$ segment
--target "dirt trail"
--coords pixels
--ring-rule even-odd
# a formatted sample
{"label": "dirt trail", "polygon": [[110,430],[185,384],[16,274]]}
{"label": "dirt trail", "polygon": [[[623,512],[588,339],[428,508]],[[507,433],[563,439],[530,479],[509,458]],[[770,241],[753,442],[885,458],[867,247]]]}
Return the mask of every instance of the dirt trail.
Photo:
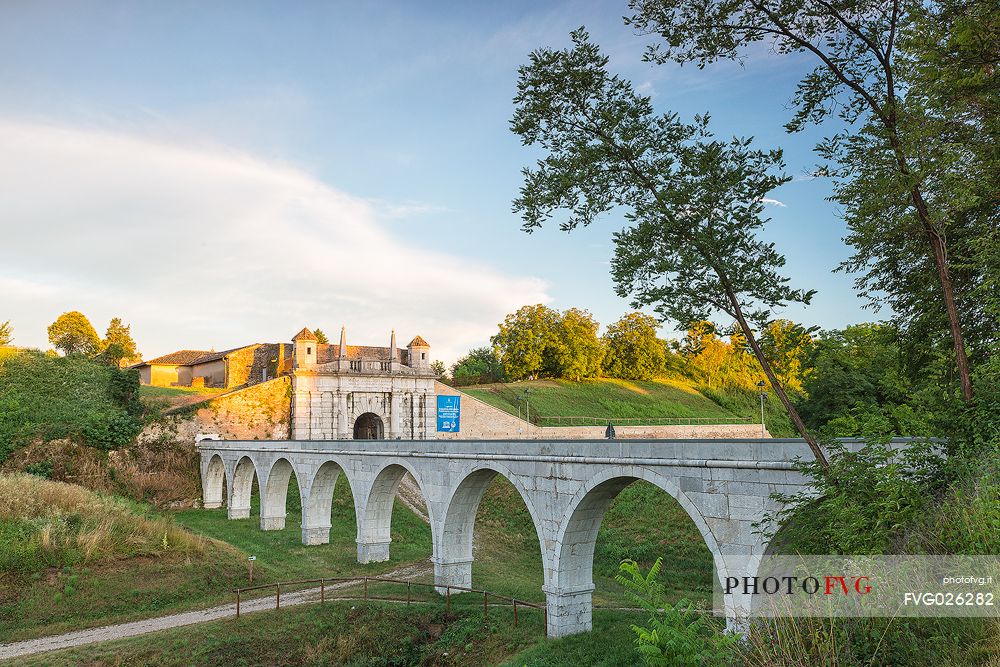
{"label": "dirt trail", "polygon": [[[195,611],[185,612],[131,622],[94,628],[63,634],[4,644],[0,644],[0,661],[51,651],[64,649],[135,636],[235,616],[237,606],[233,603]],[[418,563],[402,567],[379,576],[414,580],[433,571],[428,563]],[[319,587],[281,595],[281,608],[318,601],[320,593]],[[273,596],[241,601],[240,609],[241,614],[274,609],[275,601]],[[359,585],[357,583],[346,582],[327,585],[326,590],[337,590]]]}

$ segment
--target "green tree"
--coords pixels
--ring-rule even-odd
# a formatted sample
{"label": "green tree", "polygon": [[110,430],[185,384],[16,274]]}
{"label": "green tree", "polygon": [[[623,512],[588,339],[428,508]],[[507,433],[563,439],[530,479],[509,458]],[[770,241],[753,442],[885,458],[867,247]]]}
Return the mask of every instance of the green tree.
{"label": "green tree", "polygon": [[714,312],[734,318],[789,416],[820,462],[826,459],[803,423],[759,347],[750,324],[765,325],[773,309],[791,302],[809,303],[812,293],[788,287],[788,279],[777,273],[785,260],[772,244],[757,240],[756,233],[768,221],[762,217],[764,197],[789,178],[777,172],[783,167],[780,151],[754,150],[749,139],[714,140],[705,117],[696,117],[693,124],[682,123],[675,114],[655,115],[649,98],[636,94],[628,82],[606,72],[607,59],[582,28],[572,34],[572,50],[539,49],[530,54],[530,64],[520,68],[512,128],[527,145],[538,144],[549,153],[533,168],[524,169],[524,184],[513,206],[529,232],[539,227],[558,210],[567,209],[570,217],[560,226],[567,232],[617,207],[624,207],[632,226],[616,234],[612,271],[619,296],[632,297],[634,307],[649,305],[662,317],[683,323],[707,319]]}
{"label": "green tree", "polygon": [[814,342],[812,335],[817,328],[806,328],[787,319],[776,319],[768,324],[761,334],[760,344],[765,356],[770,362],[775,373],[786,387],[798,392],[803,391],[803,379],[808,370],[808,360]]}
{"label": "green tree", "polygon": [[[785,128],[793,133],[836,114],[847,128],[821,142],[819,153],[836,166],[831,172],[837,180],[836,199],[842,203],[850,232],[848,239],[858,254],[844,266],[869,272],[857,280],[865,293],[872,294],[875,287],[906,291],[888,273],[897,270],[896,258],[915,249],[933,267],[938,300],[948,324],[963,398],[972,401],[971,375],[959,307],[956,302],[948,244],[950,219],[940,202],[928,198],[928,183],[934,175],[923,168],[920,137],[908,132],[917,126],[905,121],[907,84],[898,61],[898,44],[927,3],[918,0],[860,0],[846,3],[823,0],[629,0],[634,14],[625,21],[642,32],[659,34],[664,40],[650,49],[646,57],[656,62],[694,63],[700,67],[722,59],[741,59],[750,45],[767,40],[776,54],[807,53],[818,59],[818,65],[802,79],[792,100],[797,110]],[[905,196],[914,224],[904,223],[907,233],[899,235],[899,216],[873,214],[872,209],[885,209],[884,200],[899,203],[899,194]],[[875,162],[882,178],[871,179]]]}
{"label": "green tree", "polygon": [[319,344],[329,344],[329,340],[325,334],[321,329],[317,328],[312,331],[316,337]]}
{"label": "green tree", "polygon": [[57,349],[67,355],[74,354],[94,355],[101,349],[101,341],[94,328],[86,317],[80,311],[69,311],[61,315],[48,328],[48,334],[49,342]]}
{"label": "green tree", "polygon": [[109,323],[102,345],[102,356],[110,365],[120,366],[125,362],[130,362],[138,357],[136,345],[130,333],[130,325],[124,325],[121,318],[115,317]]}
{"label": "green tree", "polygon": [[504,369],[505,375],[513,381],[543,377],[557,377],[559,368],[557,358],[560,343],[559,334],[560,316],[558,312],[541,304],[524,306],[514,313],[507,316],[499,326],[499,332],[491,340]]}
{"label": "green tree", "polygon": [[9,320],[0,323],[0,345],[9,345],[13,339],[12,327]]}
{"label": "green tree", "polygon": [[597,334],[599,325],[588,311],[574,308],[570,308],[561,314],[558,327],[558,337],[559,343],[556,355],[558,377],[576,381],[599,376],[604,355],[603,343]]}
{"label": "green tree", "polygon": [[430,367],[433,372],[442,380],[447,380],[447,369],[444,363],[440,360],[436,360],[431,363]]}
{"label": "green tree", "polygon": [[473,349],[466,355],[460,358],[451,368],[452,379],[457,386],[492,383],[505,381],[506,377],[502,363],[494,349],[490,347],[482,347]]}
{"label": "green tree", "polygon": [[657,336],[657,323],[654,317],[638,312],[632,312],[626,314],[609,326],[604,336],[605,342],[604,374],[610,377],[633,380],[648,380],[658,375],[664,370],[666,359],[666,349],[663,342]]}

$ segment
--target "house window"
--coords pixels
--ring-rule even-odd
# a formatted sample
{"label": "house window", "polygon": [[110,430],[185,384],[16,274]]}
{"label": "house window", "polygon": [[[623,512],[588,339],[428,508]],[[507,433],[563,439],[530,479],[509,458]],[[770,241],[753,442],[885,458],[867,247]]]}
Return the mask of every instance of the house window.
{"label": "house window", "polygon": [[312,348],[307,346],[307,355],[312,354]]}
{"label": "house window", "polygon": [[422,352],[421,353],[421,360],[426,359],[426,353]]}

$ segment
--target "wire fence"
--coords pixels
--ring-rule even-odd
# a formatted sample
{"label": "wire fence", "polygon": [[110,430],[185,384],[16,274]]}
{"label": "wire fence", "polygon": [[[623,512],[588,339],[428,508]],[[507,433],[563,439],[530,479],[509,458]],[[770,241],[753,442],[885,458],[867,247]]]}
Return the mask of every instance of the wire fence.
{"label": "wire fence", "polygon": [[605,426],[610,423],[615,426],[647,426],[670,425],[705,425],[728,424],[746,424],[757,423],[748,417],[652,417],[614,418],[583,416],[532,416],[532,421],[539,426],[547,427],[570,426]]}
{"label": "wire fence", "polygon": [[[242,601],[248,592],[274,589],[275,609],[281,609],[281,593],[299,592],[307,586],[311,591],[318,587],[320,603],[340,599],[357,599],[356,586],[363,586],[363,600],[402,602],[408,604],[440,601],[442,589],[447,611],[452,611],[452,593],[470,593],[483,596],[483,616],[488,616],[490,607],[512,607],[514,625],[518,625],[518,608],[540,609],[543,613],[543,624],[547,632],[547,606],[484,590],[451,585],[440,585],[389,578],[365,576],[311,579],[264,584],[234,589],[236,597],[236,619],[240,618]],[[347,584],[352,586],[327,587],[336,584]]]}

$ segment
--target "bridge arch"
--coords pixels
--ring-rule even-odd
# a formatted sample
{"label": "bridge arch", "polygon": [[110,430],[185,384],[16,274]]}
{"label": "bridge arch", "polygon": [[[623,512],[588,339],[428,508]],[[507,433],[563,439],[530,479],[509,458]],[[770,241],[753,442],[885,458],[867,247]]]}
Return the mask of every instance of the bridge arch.
{"label": "bridge arch", "polygon": [[320,465],[312,479],[308,489],[301,489],[304,499],[302,509],[302,543],[308,545],[328,544],[330,540],[331,516],[334,491],[339,478],[342,472],[347,479],[346,473],[340,463],[334,460],[327,460]]}
{"label": "bridge arch", "polygon": [[546,587],[549,624],[549,633],[555,637],[590,630],[592,623],[593,562],[597,538],[602,520],[611,503],[625,487],[638,480],[650,482],[675,498],[694,523],[714,557],[720,554],[719,543],[698,507],[680,488],[675,480],[647,468],[635,466],[612,466],[596,474],[579,489],[570,502],[561,521],[553,557],[552,573]]}
{"label": "bridge arch", "polygon": [[471,588],[475,522],[479,506],[490,483],[499,475],[511,483],[517,491],[528,510],[539,544],[544,570],[548,569],[547,551],[542,533],[542,526],[532,499],[526,491],[518,477],[502,466],[491,465],[477,468],[469,472],[455,488],[445,503],[443,517],[435,541],[435,554],[432,559],[435,566],[435,581],[439,586],[438,591],[444,593],[446,589],[440,584]]}
{"label": "bridge arch", "polygon": [[377,473],[361,504],[356,501],[358,559],[360,563],[383,562],[389,560],[389,549],[391,541],[391,524],[394,502],[400,482],[408,472],[412,475],[426,503],[431,526],[435,525],[436,513],[426,494],[420,477],[410,464],[401,459],[389,459]]}
{"label": "bridge arch", "polygon": [[232,480],[229,490],[228,519],[245,519],[250,517],[251,496],[255,477],[259,480],[256,463],[250,456],[242,456],[236,463],[233,469]]}
{"label": "bridge arch", "polygon": [[203,489],[203,506],[208,509],[216,509],[222,507],[227,476],[225,463],[220,455],[214,454],[204,470],[202,483]]}
{"label": "bridge arch", "polygon": [[[303,493],[303,485],[299,475],[295,471],[293,466],[288,459],[283,457],[275,460],[269,469],[261,490],[261,514],[260,521],[262,530],[280,530],[285,527],[287,495],[291,476],[295,475],[300,496],[300,500]],[[301,503],[304,508],[305,503]]]}

